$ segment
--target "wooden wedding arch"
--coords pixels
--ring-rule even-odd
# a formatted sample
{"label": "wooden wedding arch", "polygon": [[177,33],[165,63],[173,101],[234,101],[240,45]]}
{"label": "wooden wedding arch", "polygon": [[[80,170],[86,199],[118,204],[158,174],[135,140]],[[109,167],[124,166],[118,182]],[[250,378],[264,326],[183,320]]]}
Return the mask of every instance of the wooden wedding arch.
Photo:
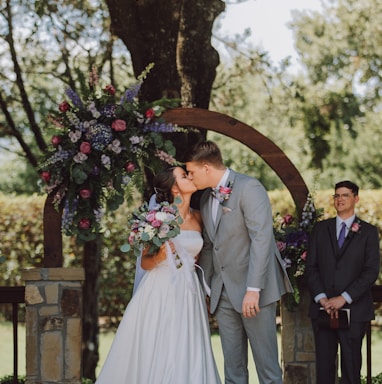
{"label": "wooden wedding arch", "polygon": [[[195,108],[176,108],[165,112],[163,116],[166,121],[184,127],[191,127],[209,130],[217,132],[232,138],[244,144],[255,152],[275,171],[289,191],[294,201],[298,212],[301,212],[307,197],[308,189],[305,183],[297,169],[281,149],[269,139],[250,126],[232,117],[219,113],[203,109]],[[49,268],[62,267],[63,263],[61,225],[61,213],[56,211],[53,205],[53,196],[48,196],[45,203],[43,216],[44,228],[44,255],[43,266]]]}
{"label": "wooden wedding arch", "polygon": [[289,191],[295,203],[298,212],[300,213],[307,199],[308,189],[305,183],[297,169],[281,149],[268,138],[252,127],[232,117],[220,113],[198,108],[178,108],[167,111],[163,115],[166,121],[186,127],[192,127],[210,130],[220,133],[237,140],[251,149],[259,155],[275,172],[280,178]]}

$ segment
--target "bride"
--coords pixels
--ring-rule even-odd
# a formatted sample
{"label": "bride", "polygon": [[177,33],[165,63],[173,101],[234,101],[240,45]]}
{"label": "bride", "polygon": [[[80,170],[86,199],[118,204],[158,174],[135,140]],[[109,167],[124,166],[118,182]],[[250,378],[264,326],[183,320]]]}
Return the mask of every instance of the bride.
{"label": "bride", "polygon": [[[201,234],[202,228],[201,218],[198,211],[190,209],[190,199],[196,188],[182,167],[173,167],[159,173],[154,180],[157,203],[165,201],[173,204],[175,197],[180,197],[181,202],[177,206],[183,221],[180,227],[181,231],[178,236],[170,241],[170,247],[163,245],[155,255],[147,255],[144,251],[141,260],[141,266],[146,271],[124,313],[107,358],[95,384],[221,384],[212,351],[207,311],[204,296],[195,269],[195,263],[203,243]],[[182,266],[177,268],[170,267],[176,254],[182,261]],[[165,251],[170,249],[174,252]]]}

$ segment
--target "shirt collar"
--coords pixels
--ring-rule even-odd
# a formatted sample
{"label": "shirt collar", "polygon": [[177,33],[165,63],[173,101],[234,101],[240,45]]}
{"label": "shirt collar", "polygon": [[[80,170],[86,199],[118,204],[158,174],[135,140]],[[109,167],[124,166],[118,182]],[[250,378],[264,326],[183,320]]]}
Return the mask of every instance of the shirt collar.
{"label": "shirt collar", "polygon": [[215,187],[217,188],[221,186],[225,186],[229,175],[230,170],[228,169],[230,168],[226,168],[225,172],[222,177],[217,186]]}
{"label": "shirt collar", "polygon": [[337,229],[340,229],[342,222],[345,222],[347,228],[351,228],[350,227],[353,222],[355,218],[355,214],[353,214],[353,215],[345,220],[341,219],[338,215],[336,218],[336,225]]}

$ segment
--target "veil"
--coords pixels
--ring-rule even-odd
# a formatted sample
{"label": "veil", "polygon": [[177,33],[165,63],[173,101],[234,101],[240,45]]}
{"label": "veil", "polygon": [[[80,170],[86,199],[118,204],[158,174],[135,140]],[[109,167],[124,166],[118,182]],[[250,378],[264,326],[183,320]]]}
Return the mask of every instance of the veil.
{"label": "veil", "polygon": [[[133,290],[133,295],[134,295],[138,287],[146,272],[141,266],[141,254],[137,259],[136,263],[136,267],[134,283]],[[153,194],[150,199],[149,202],[149,209],[150,209],[154,208],[157,204],[156,199],[156,194]],[[142,255],[142,251],[141,249],[141,253]]]}

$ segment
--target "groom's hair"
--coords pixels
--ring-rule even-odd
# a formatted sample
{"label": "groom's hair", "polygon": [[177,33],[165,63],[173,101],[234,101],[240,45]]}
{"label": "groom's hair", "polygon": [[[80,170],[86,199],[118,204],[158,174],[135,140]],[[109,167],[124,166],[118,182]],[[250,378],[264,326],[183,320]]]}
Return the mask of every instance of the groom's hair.
{"label": "groom's hair", "polygon": [[335,190],[337,190],[339,188],[343,187],[351,190],[354,196],[358,196],[359,190],[359,189],[358,185],[351,181],[347,180],[343,181],[341,181],[335,184]]}
{"label": "groom's hair", "polygon": [[217,144],[211,141],[203,141],[198,143],[190,150],[186,153],[184,162],[210,163],[219,169],[223,165],[223,161],[222,157],[221,152]]}

